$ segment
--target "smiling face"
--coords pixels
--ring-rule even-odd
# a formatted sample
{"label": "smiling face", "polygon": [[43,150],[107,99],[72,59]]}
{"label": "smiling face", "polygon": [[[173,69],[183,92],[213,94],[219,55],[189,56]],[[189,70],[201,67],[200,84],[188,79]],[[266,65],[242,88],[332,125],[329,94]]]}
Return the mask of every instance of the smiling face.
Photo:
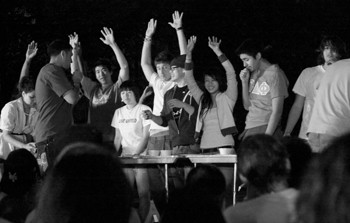
{"label": "smiling face", "polygon": [[170,70],[170,65],[171,64],[167,63],[159,62],[161,63],[156,63],[157,74],[158,74],[161,79],[166,81],[170,80],[171,76],[170,72],[171,68]]}
{"label": "smiling face", "polygon": [[136,98],[134,92],[132,90],[128,90],[126,89],[121,91],[121,99],[126,105],[130,105],[133,106],[137,104]]}
{"label": "smiling face", "polygon": [[112,73],[111,72],[107,67],[100,65],[95,67],[95,74],[96,78],[101,85],[105,85],[110,83],[112,82],[111,77]]}
{"label": "smiling face", "polygon": [[31,107],[35,107],[36,105],[35,94],[35,90],[31,91],[27,93],[26,94],[23,90],[22,95],[22,96],[24,103],[30,106]]}
{"label": "smiling face", "polygon": [[207,75],[205,75],[204,84],[207,91],[211,94],[215,94],[219,92],[219,82],[211,76]]}
{"label": "smiling face", "polygon": [[240,59],[242,60],[243,64],[244,67],[246,68],[251,72],[258,70],[260,62],[261,56],[259,52],[256,56],[256,57],[251,56],[247,54],[240,54]]}

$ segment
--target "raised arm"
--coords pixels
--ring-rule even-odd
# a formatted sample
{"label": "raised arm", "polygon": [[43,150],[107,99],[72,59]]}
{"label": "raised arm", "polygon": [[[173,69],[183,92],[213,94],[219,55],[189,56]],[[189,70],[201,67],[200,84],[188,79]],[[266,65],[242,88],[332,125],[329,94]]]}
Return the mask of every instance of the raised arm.
{"label": "raised arm", "polygon": [[23,65],[21,71],[18,83],[21,79],[22,79],[22,77],[30,75],[29,74],[29,72],[30,64],[33,58],[36,56],[38,48],[37,47],[37,43],[34,41],[33,41],[29,44],[28,45],[26,53],[26,57]]}
{"label": "raised arm", "polygon": [[194,78],[193,71],[192,52],[194,48],[196,41],[196,36],[191,36],[189,40],[188,41],[186,48],[186,52],[185,71],[185,80],[190,91],[197,103],[198,105],[200,102],[201,97],[203,93],[203,92],[198,86]]}
{"label": "raised arm", "polygon": [[251,105],[249,98],[249,86],[250,74],[247,68],[244,68],[240,73],[240,77],[242,84],[242,95],[243,103],[245,110],[249,110],[249,108]]}
{"label": "raised arm", "polygon": [[227,87],[226,94],[232,101],[236,101],[238,96],[237,83],[235,71],[232,64],[231,63],[223,53],[220,48],[221,40],[218,40],[216,36],[215,38],[214,35],[212,38],[208,37],[208,45],[213,51],[217,56],[219,60],[224,68],[226,73],[227,83]]}
{"label": "raised arm", "polygon": [[112,29],[104,27],[102,31],[101,29],[101,32],[104,38],[100,38],[101,41],[105,44],[111,47],[117,59],[120,69],[118,78],[118,82],[121,83],[124,81],[129,80],[129,70],[128,63],[124,55],[118,45],[116,44]]}
{"label": "raised arm", "polygon": [[143,45],[141,57],[141,66],[144,74],[148,82],[150,82],[151,75],[154,73],[155,73],[155,71],[152,65],[151,56],[151,45],[152,37],[155,31],[157,24],[157,20],[152,19],[148,22],[148,26],[145,35],[144,43]]}
{"label": "raised arm", "polygon": [[72,34],[68,35],[69,39],[69,42],[72,47],[73,50],[72,51],[73,53],[71,67],[71,72],[74,76],[74,72],[79,71],[82,73],[83,73],[83,68],[81,60],[81,46],[79,41],[79,37],[77,33],[75,32]]}
{"label": "raised arm", "polygon": [[183,13],[178,13],[180,12],[176,11],[172,14],[173,22],[171,23],[170,21],[168,24],[175,29],[177,34],[179,47],[180,51],[180,55],[182,55],[186,53],[187,42],[184,34],[182,21]]}

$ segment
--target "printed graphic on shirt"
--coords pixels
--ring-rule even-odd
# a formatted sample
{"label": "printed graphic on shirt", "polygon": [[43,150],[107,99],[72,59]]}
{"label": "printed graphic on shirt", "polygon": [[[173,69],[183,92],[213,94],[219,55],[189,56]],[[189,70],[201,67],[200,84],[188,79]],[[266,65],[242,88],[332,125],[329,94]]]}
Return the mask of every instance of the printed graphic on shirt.
{"label": "printed graphic on shirt", "polygon": [[107,103],[111,93],[110,91],[108,94],[103,94],[101,90],[99,89],[96,93],[93,98],[92,103],[93,106],[97,106],[100,105],[105,104]]}
{"label": "printed graphic on shirt", "polygon": [[266,82],[262,82],[259,86],[259,82],[257,82],[254,87],[253,91],[251,92],[254,94],[261,95],[265,95],[270,91],[270,87]]}
{"label": "printed graphic on shirt", "polygon": [[131,118],[133,119],[121,119],[120,118],[119,123],[136,123],[137,121],[137,119],[135,118]]}

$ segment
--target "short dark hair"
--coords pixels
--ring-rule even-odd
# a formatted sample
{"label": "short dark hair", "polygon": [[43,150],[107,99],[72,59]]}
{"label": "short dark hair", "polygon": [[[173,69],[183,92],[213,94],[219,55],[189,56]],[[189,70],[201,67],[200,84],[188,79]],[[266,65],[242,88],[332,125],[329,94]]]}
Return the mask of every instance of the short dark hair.
{"label": "short dark hair", "polygon": [[128,222],[131,206],[131,198],[132,190],[122,170],[121,162],[114,156],[100,145],[80,142],[71,144],[63,149],[52,168],[48,173],[45,179],[38,201],[36,220],[44,222],[63,222],[78,222]]}
{"label": "short dark hair", "polygon": [[139,85],[134,81],[128,80],[126,81],[125,81],[121,84],[120,88],[120,92],[124,91],[128,91],[129,90],[133,92],[135,96],[136,102],[138,102],[141,95],[140,93],[140,89]]}
{"label": "short dark hair", "polygon": [[323,52],[326,47],[329,47],[338,54],[338,58],[339,60],[345,58],[347,55],[347,51],[345,42],[340,38],[338,36],[332,35],[330,36],[324,36],[322,39],[318,49],[317,50],[319,53],[318,60],[318,64],[323,64],[325,61],[323,56]]}
{"label": "short dark hair", "polygon": [[236,55],[246,54],[255,58],[256,56],[259,52],[262,54],[264,48],[262,42],[256,39],[246,39],[246,40],[242,42],[240,46],[235,50]]}
{"label": "short dark hair", "polygon": [[20,95],[23,92],[27,93],[31,92],[35,90],[35,81],[33,77],[27,76],[25,76],[21,78],[19,83],[18,86],[18,91]]}
{"label": "short dark hair", "polygon": [[71,45],[66,41],[60,40],[62,39],[58,39],[53,41],[48,45],[47,50],[47,52],[50,57],[58,55],[61,51],[68,51],[72,49]]}
{"label": "short dark hair", "polygon": [[[110,61],[108,59],[104,58],[100,58],[95,62],[94,66],[94,70],[97,66],[101,66],[107,68],[111,73],[112,69],[112,65]],[[94,71],[95,73],[95,70]]]}
{"label": "short dark hair", "polygon": [[248,181],[251,185],[255,187],[261,194],[268,193],[272,191],[271,185],[276,182],[281,182],[288,179],[289,169],[287,168],[288,156],[287,150],[283,144],[272,136],[264,134],[256,134],[245,138],[241,144],[238,151],[238,170]]}
{"label": "short dark hair", "polygon": [[154,60],[154,64],[157,65],[159,63],[166,63],[170,64],[170,63],[174,57],[169,51],[165,50],[157,54],[157,55]]}

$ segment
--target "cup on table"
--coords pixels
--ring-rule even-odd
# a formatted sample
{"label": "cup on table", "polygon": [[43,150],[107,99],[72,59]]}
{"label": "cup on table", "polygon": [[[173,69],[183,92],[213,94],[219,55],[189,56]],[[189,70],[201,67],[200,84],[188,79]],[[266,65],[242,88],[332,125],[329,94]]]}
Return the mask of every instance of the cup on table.
{"label": "cup on table", "polygon": [[233,148],[220,148],[218,149],[220,154],[221,155],[228,155],[235,154],[235,149]]}
{"label": "cup on table", "polygon": [[172,150],[161,150],[160,153],[161,156],[171,156],[172,154]]}
{"label": "cup on table", "polygon": [[148,155],[153,156],[159,156],[160,152],[160,150],[148,150]]}

